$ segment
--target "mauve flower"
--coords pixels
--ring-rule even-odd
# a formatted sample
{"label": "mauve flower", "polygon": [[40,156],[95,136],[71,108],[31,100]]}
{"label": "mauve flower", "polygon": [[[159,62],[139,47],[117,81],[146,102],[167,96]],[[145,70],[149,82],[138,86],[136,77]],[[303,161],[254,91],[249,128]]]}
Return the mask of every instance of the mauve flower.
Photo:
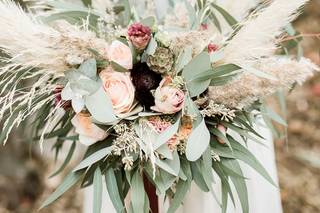
{"label": "mauve flower", "polygon": [[112,42],[113,43],[109,46],[108,55],[108,59],[117,63],[123,67],[127,69],[132,69],[133,63],[133,58],[131,50],[128,46],[117,40],[116,40]]}
{"label": "mauve flower", "polygon": [[160,83],[159,87],[156,89],[155,94],[155,106],[151,107],[151,109],[157,112],[159,112],[167,114],[172,114],[177,112],[181,110],[183,106],[184,102],[185,96],[184,92],[182,90],[171,85],[172,81],[172,77],[165,77]]}
{"label": "mauve flower", "polygon": [[114,111],[116,115],[121,115],[129,112],[132,108],[134,102],[135,96],[135,89],[133,84],[132,83],[131,78],[129,73],[125,73],[117,72],[112,69],[112,67],[108,67],[108,68],[100,72],[100,77],[102,80],[103,86],[105,91],[110,98],[113,106]]}
{"label": "mauve flower", "polygon": [[89,146],[99,141],[101,141],[108,137],[107,131],[103,130],[93,123],[91,118],[89,114],[83,113],[79,113],[75,115],[75,116],[71,121],[71,122],[75,128],[75,132],[79,134],[79,142],[86,146]]}
{"label": "mauve flower", "polygon": [[152,33],[150,28],[139,23],[135,23],[130,26],[128,30],[128,35],[129,39],[132,43],[135,48],[139,50],[144,50],[147,46],[151,38],[151,33]]}

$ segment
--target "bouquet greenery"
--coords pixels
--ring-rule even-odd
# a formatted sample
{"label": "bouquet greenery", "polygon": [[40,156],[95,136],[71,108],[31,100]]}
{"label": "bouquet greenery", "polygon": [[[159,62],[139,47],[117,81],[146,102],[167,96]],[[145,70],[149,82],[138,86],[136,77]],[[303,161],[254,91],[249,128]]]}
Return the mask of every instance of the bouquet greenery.
{"label": "bouquet greenery", "polygon": [[[88,148],[83,159],[69,174],[53,194],[41,206],[46,207],[77,183],[81,183],[81,187],[94,186],[94,212],[99,212],[101,207],[102,181],[104,176],[110,197],[117,212],[149,212],[149,200],[144,188],[144,181],[149,181],[156,189],[157,195],[165,195],[170,201],[168,212],[175,212],[182,202],[193,181],[205,192],[213,191],[214,173],[220,178],[222,194],[221,202],[224,213],[227,208],[228,196],[234,203],[234,192],[238,195],[243,212],[249,212],[247,186],[239,161],[245,162],[271,183],[270,187],[276,184],[256,158],[246,147],[247,141],[260,143],[264,139],[255,128],[257,118],[262,117],[272,130],[272,120],[286,126],[285,121],[264,103],[264,98],[276,92],[288,90],[297,83],[301,84],[319,68],[303,57],[298,38],[283,41],[283,37],[298,35],[290,24],[307,0],[277,0],[243,8],[250,1],[232,4],[240,6],[233,9],[223,6],[225,1],[195,0],[168,1],[165,7],[151,1],[142,1],[136,4],[127,0],[111,1],[96,0],[71,3],[60,0],[53,1],[29,2],[29,7],[25,10],[9,0],[0,1],[0,46],[2,51],[0,73],[1,80],[0,117],[4,122],[0,137],[0,141],[6,142],[12,129],[24,122],[30,123],[34,141],[39,141],[42,150],[46,139],[57,139],[54,148],[57,155],[63,146],[72,142],[71,147],[64,163],[53,176],[58,174],[65,169],[80,142]],[[296,49],[298,53],[297,58],[288,55]],[[231,190],[233,183],[235,190]]]}

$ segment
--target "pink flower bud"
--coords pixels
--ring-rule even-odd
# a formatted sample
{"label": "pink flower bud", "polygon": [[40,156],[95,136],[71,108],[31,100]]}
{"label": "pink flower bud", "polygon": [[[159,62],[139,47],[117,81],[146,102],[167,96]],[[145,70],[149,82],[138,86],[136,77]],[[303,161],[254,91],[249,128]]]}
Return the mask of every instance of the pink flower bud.
{"label": "pink flower bud", "polygon": [[[226,136],[227,128],[224,126],[220,124],[217,126],[217,129],[225,136]],[[218,137],[218,142],[222,144],[225,144],[225,141],[221,138]]]}
{"label": "pink flower bud", "polygon": [[207,48],[208,48],[208,52],[211,53],[212,53],[218,50],[219,48],[219,46],[215,44],[211,43],[210,43]]}
{"label": "pink flower bud", "polygon": [[144,50],[147,46],[151,38],[151,33],[152,33],[150,28],[139,23],[134,23],[136,24],[133,24],[129,27],[128,32],[129,39],[132,43],[135,48],[139,50]]}

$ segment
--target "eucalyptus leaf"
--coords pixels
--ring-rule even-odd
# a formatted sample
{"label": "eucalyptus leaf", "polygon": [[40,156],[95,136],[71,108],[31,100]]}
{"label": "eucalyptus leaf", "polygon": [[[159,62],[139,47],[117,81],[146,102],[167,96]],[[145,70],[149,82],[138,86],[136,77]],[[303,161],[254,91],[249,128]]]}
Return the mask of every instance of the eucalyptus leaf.
{"label": "eucalyptus leaf", "polygon": [[241,66],[245,71],[254,75],[258,77],[263,78],[274,81],[278,81],[280,79],[278,79],[274,76],[268,73],[262,71],[250,66],[245,65],[241,65]]}
{"label": "eucalyptus leaf", "polygon": [[176,72],[180,72],[192,59],[192,47],[190,46],[188,46],[183,50],[182,51],[178,57],[178,58],[175,65],[175,70]]}
{"label": "eucalyptus leaf", "polygon": [[224,18],[230,26],[234,29],[236,29],[238,23],[236,19],[225,10],[221,7],[216,4],[212,3],[212,7],[216,9]]}
{"label": "eucalyptus leaf", "polygon": [[94,172],[93,187],[93,213],[99,213],[101,212],[102,200],[102,175],[99,165]]}
{"label": "eucalyptus leaf", "polygon": [[110,99],[106,93],[105,92],[102,86],[97,91],[97,92],[93,94],[86,97],[85,98],[85,105],[93,117],[95,119],[99,122],[108,124],[109,123],[115,122],[117,119],[114,113],[112,104]]}
{"label": "eucalyptus leaf", "polygon": [[171,150],[169,148],[167,144],[165,144],[161,146],[155,151],[160,154],[165,158],[172,160],[173,159],[173,155]]}
{"label": "eucalyptus leaf", "polygon": [[154,146],[155,151],[156,150],[164,144],[166,144],[176,133],[177,135],[178,130],[180,126],[180,116],[175,123],[175,124],[169,127],[162,133],[158,136],[156,141],[153,146]]}
{"label": "eucalyptus leaf", "polygon": [[60,197],[73,186],[79,181],[83,174],[83,171],[78,171],[80,172],[72,172],[67,175],[67,176],[58,187],[44,202],[41,206],[40,209],[42,209],[45,207],[46,207],[55,201]]}
{"label": "eucalyptus leaf", "polygon": [[164,160],[156,159],[156,165],[160,167],[162,169],[171,174],[175,176],[177,176],[179,175],[180,167],[180,159],[178,154],[176,150],[174,153],[173,151],[173,158],[172,160],[168,159]]}
{"label": "eucalyptus leaf", "polygon": [[147,26],[152,29],[155,24],[156,24],[156,20],[155,17],[151,16],[147,17],[141,20],[140,23],[146,26]]}
{"label": "eucalyptus leaf", "polygon": [[145,54],[150,55],[152,56],[152,54],[153,56],[156,50],[158,45],[156,40],[152,37],[150,40],[150,41],[145,51]]}
{"label": "eucalyptus leaf", "polygon": [[208,148],[210,141],[210,134],[203,118],[201,122],[195,129],[194,129],[188,139],[186,149],[186,156],[189,161],[195,161],[199,159],[206,150]]}
{"label": "eucalyptus leaf", "polygon": [[143,180],[141,175],[140,175],[139,171],[136,171],[133,175],[131,182],[131,202],[134,212],[139,213],[140,213],[144,212],[145,206],[145,198],[146,194],[144,188]]}
{"label": "eucalyptus leaf", "polygon": [[168,210],[167,213],[175,213],[176,211],[179,207],[183,201],[187,193],[191,186],[191,182],[190,180],[188,181],[179,180],[179,181],[176,186],[176,192]]}
{"label": "eucalyptus leaf", "polygon": [[111,152],[112,151],[112,147],[107,147],[95,152],[89,156],[87,157],[82,161],[80,163],[73,171],[78,171],[91,166],[101,160],[108,156]]}
{"label": "eucalyptus leaf", "polygon": [[196,161],[198,162],[192,162],[191,164],[191,168],[193,179],[194,181],[201,190],[205,192],[209,192],[210,190],[210,189],[205,180],[203,176],[203,174],[200,169],[200,161]]}
{"label": "eucalyptus leaf", "polygon": [[267,171],[263,166],[250,151],[235,140],[230,136],[228,136],[228,140],[229,140],[233,149],[234,155],[236,158],[244,162],[250,166],[255,170],[270,183],[275,186],[277,187],[276,183],[274,182],[272,178],[268,173]]}
{"label": "eucalyptus leaf", "polygon": [[203,52],[199,54],[199,55],[192,59],[190,63],[186,65],[184,69],[183,70],[182,75],[186,81],[187,86],[190,96],[193,97],[197,96],[204,92],[208,87],[210,83],[210,80],[206,80],[202,81],[194,80],[196,76],[206,71],[211,69],[211,65],[210,58],[209,54],[207,52]]}
{"label": "eucalyptus leaf", "polygon": [[120,190],[118,187],[117,180],[114,171],[115,170],[111,167],[106,170],[105,178],[106,180],[106,184],[109,196],[117,212],[118,213],[123,213],[125,209],[123,201],[121,198],[119,191]]}
{"label": "eucalyptus leaf", "polygon": [[129,72],[129,70],[128,70],[119,64],[113,61],[110,62],[110,63],[113,69],[118,72]]}
{"label": "eucalyptus leaf", "polygon": [[76,147],[76,142],[74,141],[71,146],[67,155],[67,156],[64,161],[60,168],[54,173],[48,178],[51,178],[61,173],[66,167],[70,161],[72,157]]}
{"label": "eucalyptus leaf", "polygon": [[[249,209],[248,192],[246,184],[245,179],[240,177],[230,176],[230,178],[234,185],[238,195],[241,205],[243,213],[249,213]],[[243,176],[243,174],[240,166],[237,160],[229,159],[227,159],[222,161],[222,164],[227,165],[227,167],[232,168],[232,170],[239,174]]]}
{"label": "eucalyptus leaf", "polygon": [[90,59],[82,63],[78,69],[79,73],[80,72],[91,79],[96,81],[98,80],[97,71],[97,64],[95,59]]}
{"label": "eucalyptus leaf", "polygon": [[261,113],[265,115],[266,116],[267,116],[278,123],[284,126],[287,126],[287,122],[280,116],[270,108],[265,105],[262,105],[261,108]]}

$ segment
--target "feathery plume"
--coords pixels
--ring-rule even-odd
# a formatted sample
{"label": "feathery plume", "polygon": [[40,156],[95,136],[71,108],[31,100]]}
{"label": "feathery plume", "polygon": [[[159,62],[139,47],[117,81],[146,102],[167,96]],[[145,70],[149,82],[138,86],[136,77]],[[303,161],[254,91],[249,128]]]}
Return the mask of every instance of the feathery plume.
{"label": "feathery plume", "polygon": [[[81,30],[77,27],[64,22],[58,22],[52,27],[45,25],[36,19],[35,15],[26,13],[20,6],[9,0],[0,1],[0,51],[7,55],[0,58],[1,67],[0,68],[1,87],[0,94],[0,119],[4,122],[3,129],[4,137],[0,139],[5,143],[9,136],[10,131],[24,120],[38,111],[42,106],[46,105],[50,106],[53,102],[54,98],[53,92],[56,87],[56,82],[59,77],[63,76],[63,72],[69,69],[71,64],[76,61],[80,63],[85,60],[92,57],[92,53],[87,49],[91,48],[97,50],[101,55],[106,55],[107,44],[104,40],[98,39],[93,32]],[[50,120],[50,115],[47,119],[48,123]],[[22,85],[21,82],[27,83]],[[31,81],[34,84],[30,85]],[[18,86],[24,85],[24,87]]]}
{"label": "feathery plume", "polygon": [[319,67],[312,63],[309,59],[303,58],[299,61],[294,60],[283,57],[271,57],[258,61],[254,67],[262,71],[275,77],[278,80],[275,80],[260,78],[253,74],[247,73],[242,74],[239,79],[233,81],[223,86],[213,86],[209,87],[208,95],[209,99],[224,105],[229,108],[234,108],[241,109],[251,104],[255,101],[259,99],[272,94],[280,88],[288,89],[295,83],[301,84],[308,78],[312,76],[314,71],[319,71]]}
{"label": "feathery plume", "polygon": [[62,72],[68,69],[68,61],[65,61],[71,56],[76,56],[85,59],[89,58],[91,54],[88,48],[99,50],[103,55],[107,46],[106,42],[97,38],[94,34],[88,31],[83,31],[76,27],[66,23],[58,23],[55,28],[47,26],[36,20],[35,16],[26,13],[12,1],[6,0],[0,2],[0,48],[4,50],[11,57],[10,62],[20,65],[26,68],[37,67],[44,69],[43,71],[56,72]]}
{"label": "feathery plume", "polygon": [[276,48],[276,42],[275,37],[280,35],[282,33],[282,29],[288,24],[295,18],[297,17],[297,10],[305,4],[308,0],[276,0],[271,3],[271,5],[258,14],[249,18],[243,25],[239,31],[227,44],[225,48],[225,56],[223,60],[224,62],[229,63],[242,64],[248,62],[246,61],[266,56],[269,56],[273,54]]}

